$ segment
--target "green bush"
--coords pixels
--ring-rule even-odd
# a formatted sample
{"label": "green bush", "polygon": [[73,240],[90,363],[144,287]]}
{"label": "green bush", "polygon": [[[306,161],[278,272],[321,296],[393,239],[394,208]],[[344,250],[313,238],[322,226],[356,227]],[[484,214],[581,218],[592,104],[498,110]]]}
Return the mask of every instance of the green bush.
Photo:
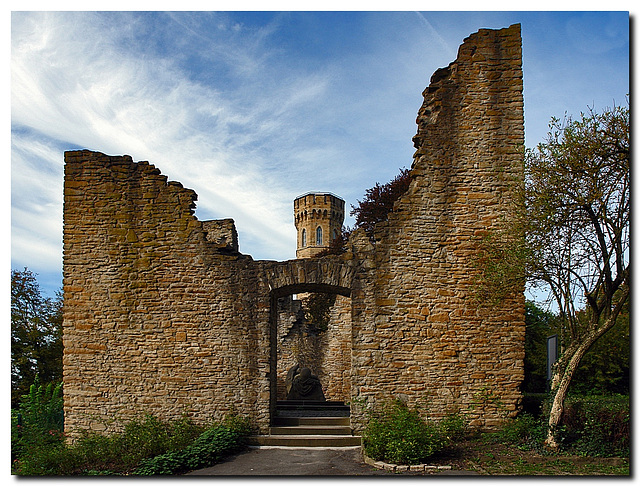
{"label": "green bush", "polygon": [[[565,402],[565,407],[562,418],[556,434],[556,439],[561,445],[562,451],[578,455],[608,457],[629,455],[630,429],[629,397],[624,395],[606,396],[568,397]],[[541,416],[537,417],[527,413],[520,414],[517,418],[508,421],[497,431],[484,434],[485,439],[490,442],[498,442],[516,446],[521,449],[532,449],[543,450],[548,428],[548,412],[549,404],[547,403]]]}
{"label": "green bush", "polygon": [[74,445],[69,446],[60,441],[54,445],[48,443],[38,447],[32,447],[14,462],[13,473],[21,475],[86,475],[129,474],[144,475],[177,474],[190,470],[213,465],[226,455],[240,451],[245,446],[245,438],[252,432],[249,420],[232,414],[221,423],[207,428],[195,425],[186,417],[171,423],[165,423],[150,415],[146,415],[142,420],[134,420],[126,424],[122,433],[107,435],[88,433],[79,438]]}
{"label": "green bush", "polygon": [[41,447],[54,447],[64,441],[63,428],[63,410],[62,383],[50,383],[46,385],[40,383],[38,376],[30,387],[29,393],[23,396],[19,408],[11,412],[11,442],[12,462],[27,454],[33,454],[33,449]]}
{"label": "green bush", "polygon": [[438,423],[423,419],[417,410],[408,408],[402,401],[396,400],[390,404],[385,405],[381,411],[372,414],[363,435],[363,443],[366,454],[371,458],[397,464],[416,464],[420,463],[449,446],[454,440],[458,440],[463,434],[466,428],[466,423],[463,418],[458,415],[452,415]]}
{"label": "green bush", "polygon": [[226,419],[224,423],[213,427],[207,430],[201,435],[189,446],[181,450],[168,453],[144,460],[134,474],[143,476],[158,475],[173,475],[200,468],[211,466],[219,462],[223,457],[243,450],[246,444],[245,440],[251,429],[248,420],[234,416]]}
{"label": "green bush", "polygon": [[546,436],[548,418],[538,417],[528,413],[522,413],[516,418],[506,421],[500,429],[494,432],[484,433],[484,437],[488,442],[511,444],[523,450],[541,449]]}
{"label": "green bush", "polygon": [[630,413],[629,396],[623,395],[607,396],[569,397],[565,403],[565,408],[557,436],[565,449],[580,455],[605,457],[620,456],[628,456],[630,444]]}
{"label": "green bush", "polygon": [[204,431],[204,427],[195,425],[186,417],[171,423],[164,423],[148,414],[141,420],[134,420],[126,424],[122,433],[107,435],[87,433],[80,437],[74,445],[69,446],[60,441],[56,444],[44,443],[32,446],[14,462],[13,473],[21,475],[78,475],[103,473],[128,474],[137,467],[143,459],[187,447]]}

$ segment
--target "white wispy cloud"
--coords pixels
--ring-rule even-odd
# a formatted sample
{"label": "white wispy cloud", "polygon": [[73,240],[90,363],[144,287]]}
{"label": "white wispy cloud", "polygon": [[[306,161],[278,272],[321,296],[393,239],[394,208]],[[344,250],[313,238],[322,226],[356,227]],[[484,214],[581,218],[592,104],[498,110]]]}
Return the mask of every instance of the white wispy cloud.
{"label": "white wispy cloud", "polygon": [[[240,232],[248,234],[268,256],[292,255],[294,236],[289,211],[283,213],[283,204],[291,205],[291,201],[282,199],[284,182],[260,171],[264,161],[259,152],[260,147],[277,145],[279,140],[291,143],[292,111],[323,93],[325,81],[319,78],[285,80],[265,96],[255,95],[256,101],[250,104],[247,95],[235,99],[237,92],[225,98],[218,91],[188,79],[168,60],[151,57],[140,59],[121,51],[94,19],[82,18],[93,14],[29,14],[14,22],[12,64],[12,123],[56,140],[113,154],[128,153],[138,160],[151,160],[171,178],[179,180],[199,193],[200,211],[213,217],[231,216],[236,219]],[[32,176],[29,168],[45,155],[50,158],[53,153],[45,148],[12,158],[14,173]],[[35,186],[23,178],[15,182],[14,213],[30,214],[33,221],[45,216],[32,208],[18,184]],[[13,256],[21,260],[29,247],[24,241],[27,233],[17,230],[13,232]],[[229,63],[241,58],[245,71],[250,68],[251,60],[248,51],[237,48]],[[60,171],[46,182],[59,196],[62,192],[62,177]],[[59,216],[61,212],[61,197],[49,199]],[[47,233],[51,228],[34,223],[30,231]],[[91,25],[90,30],[77,26]],[[61,223],[55,233],[61,234]]]}
{"label": "white wispy cloud", "polygon": [[[228,20],[224,14],[167,14],[160,33],[133,15],[122,13],[108,19],[96,13],[27,13],[15,14],[12,24],[12,124],[59,143],[115,154],[130,154],[136,160],[150,160],[167,175],[199,193],[198,214],[201,218],[233,217],[239,230],[241,249],[259,258],[287,259],[295,255],[295,230],[292,223],[292,198],[309,190],[345,191],[359,195],[366,187],[354,187],[353,180],[382,163],[366,149],[355,149],[349,145],[358,138],[365,144],[387,130],[374,120],[397,101],[372,91],[342,94],[341,89],[358,78],[387,76],[378,56],[365,57],[354,65],[349,58],[333,60],[316,69],[293,63],[270,41],[283,18],[254,29]],[[31,211],[22,191],[14,192],[14,214],[29,215],[29,230],[13,225],[12,246],[13,260],[32,261],[33,247],[24,240],[47,241],[49,249],[61,240],[61,223],[53,230],[39,220],[48,217],[41,211]],[[42,154],[62,158],[61,151],[46,147],[38,153],[32,151],[11,161],[15,173],[26,173],[25,165],[38,165]],[[189,72],[187,46],[198,47],[195,54],[213,79],[209,84]],[[62,180],[60,171],[46,181],[59,197],[48,199],[60,223]],[[136,46],[136,35],[146,35],[157,49]],[[48,251],[55,264],[60,265],[60,252]],[[404,163],[389,162],[393,174]],[[378,133],[361,127],[377,127]],[[363,120],[360,127],[352,121]]]}
{"label": "white wispy cloud", "polygon": [[[198,192],[198,215],[201,219],[234,217],[240,236],[240,248],[258,258],[288,259],[295,255],[295,230],[292,223],[292,198],[308,190],[332,190],[355,202],[367,186],[393,176],[399,167],[410,165],[411,138],[419,94],[425,84],[398,86],[399,68],[409,70],[409,60],[417,55],[411,49],[387,56],[379,41],[368,51],[331,59],[313,67],[288,59],[281,46],[271,40],[288,17],[285,13],[256,28],[230,20],[224,13],[167,13],[155,18],[156,26],[135,14],[27,12],[14,14],[12,21],[12,124],[55,144],[13,155],[13,173],[26,175],[13,181],[12,260],[32,265],[35,259],[49,260],[45,268],[61,266],[62,148],[83,147],[111,154],[130,154],[136,160],[149,160],[171,178]],[[35,188],[28,166],[37,167],[56,157],[58,171],[41,178],[51,192],[42,192],[45,202],[35,209],[26,194]],[[384,158],[384,138],[397,142],[405,132],[405,156]],[[415,91],[416,105],[394,120],[402,106],[402,92]],[[31,141],[14,134],[15,152]],[[389,93],[387,86],[393,81],[398,89]]]}
{"label": "white wispy cloud", "polygon": [[447,54],[452,60],[455,56],[455,51],[446,41],[434,27],[432,24],[422,12],[415,12],[418,17],[428,30],[430,35],[436,40],[439,47],[444,50]]}
{"label": "white wispy cloud", "polygon": [[11,173],[12,207],[11,205],[12,256],[16,261],[23,262],[51,272],[58,271],[62,256],[62,201],[63,197],[61,183],[63,169],[60,151],[51,150],[51,146],[26,134],[15,133],[12,138],[12,161],[14,168]]}

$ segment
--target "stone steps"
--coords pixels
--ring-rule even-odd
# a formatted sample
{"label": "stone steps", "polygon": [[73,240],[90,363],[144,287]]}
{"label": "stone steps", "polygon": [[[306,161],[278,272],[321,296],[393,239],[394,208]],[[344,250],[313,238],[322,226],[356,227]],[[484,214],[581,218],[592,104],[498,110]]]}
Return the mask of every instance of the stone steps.
{"label": "stone steps", "polygon": [[262,436],[254,436],[249,438],[249,445],[265,446],[288,447],[348,447],[361,446],[361,437],[349,435],[337,435],[333,436],[321,435],[264,435]]}
{"label": "stone steps", "polygon": [[277,406],[277,415],[273,420],[273,425],[269,430],[269,435],[254,436],[249,438],[249,445],[285,447],[348,447],[361,446],[362,440],[360,436],[353,436],[350,425],[350,408],[342,402],[326,402],[278,401]]}
{"label": "stone steps", "polygon": [[279,416],[274,418],[273,422],[273,426],[285,427],[298,426],[350,426],[350,417],[306,417],[302,416],[290,417],[283,417]]}
{"label": "stone steps", "polygon": [[296,426],[282,426],[270,427],[270,435],[351,435],[351,430],[350,426],[332,426],[312,425],[304,426],[298,425]]}
{"label": "stone steps", "polygon": [[284,401],[278,401],[276,409],[278,417],[308,417],[312,416],[321,417],[350,417],[350,406],[340,401],[313,401],[291,400]]}

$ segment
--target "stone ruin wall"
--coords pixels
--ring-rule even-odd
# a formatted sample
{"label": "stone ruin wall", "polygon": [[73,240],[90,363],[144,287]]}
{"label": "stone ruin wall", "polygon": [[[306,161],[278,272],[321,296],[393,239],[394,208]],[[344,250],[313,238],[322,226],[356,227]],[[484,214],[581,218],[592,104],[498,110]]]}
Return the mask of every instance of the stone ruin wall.
{"label": "stone ruin wall", "polygon": [[258,420],[268,420],[269,384],[262,378],[269,373],[269,329],[257,327],[254,323],[269,320],[269,300],[261,301],[257,294],[260,285],[251,258],[221,249],[219,238],[209,241],[201,223],[192,215],[196,194],[161,175],[159,170],[146,162],[134,163],[129,156],[111,157],[87,151],[65,153],[64,248],[64,374],[66,426],[68,430],[83,429],[110,430],[116,420],[126,420],[145,413],[176,417],[188,412],[203,421],[222,416],[233,408],[244,409]]}
{"label": "stone ruin wall", "polygon": [[417,117],[418,132],[414,139],[416,150],[411,171],[412,182],[408,191],[396,204],[387,224],[377,227],[374,247],[370,250],[375,263],[365,290],[370,307],[365,318],[355,319],[362,328],[355,329],[353,365],[358,380],[353,394],[372,399],[404,394],[408,401],[433,411],[435,416],[464,409],[478,425],[493,426],[507,414],[513,415],[520,399],[519,385],[524,377],[524,289],[518,289],[497,308],[479,306],[474,299],[474,258],[477,239],[507,219],[512,203],[513,185],[522,182],[524,135],[520,27],[515,25],[503,30],[482,30],[470,36],[459,49],[457,60],[433,75]]}
{"label": "stone ruin wall", "polygon": [[497,31],[483,30],[466,39],[455,62],[434,74],[419,112],[411,188],[397,203],[387,223],[379,225],[373,243],[360,230],[353,235],[343,256],[284,262],[257,261],[238,252],[230,223],[197,221],[193,213],[196,193],[168,180],[151,164],[84,150],[65,153],[64,236],[64,347],[65,427],[73,435],[84,429],[114,431],[125,421],[149,412],[167,420],[187,413],[200,423],[219,418],[234,409],[248,415],[266,433],[277,396],[276,300],[292,293],[330,290],[351,298],[351,353],[348,377],[353,428],[360,431],[365,421],[364,407],[400,396],[436,417],[458,410],[468,414],[478,426],[491,426],[515,411],[521,397],[518,387],[523,378],[524,338],[524,297],[520,288],[498,308],[479,307],[472,297],[474,240],[498,224],[509,212],[512,183],[522,179],[524,143],[520,31],[517,25]]}

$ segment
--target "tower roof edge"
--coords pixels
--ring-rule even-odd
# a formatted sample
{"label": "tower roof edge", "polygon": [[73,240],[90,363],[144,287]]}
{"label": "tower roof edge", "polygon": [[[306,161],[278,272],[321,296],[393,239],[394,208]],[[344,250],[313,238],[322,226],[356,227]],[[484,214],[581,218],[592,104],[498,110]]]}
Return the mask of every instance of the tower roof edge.
{"label": "tower roof edge", "polygon": [[341,197],[333,193],[324,191],[310,191],[308,192],[303,194],[296,197],[295,197],[294,201],[310,195],[320,196],[329,195],[336,198],[341,200],[343,201],[345,200]]}

